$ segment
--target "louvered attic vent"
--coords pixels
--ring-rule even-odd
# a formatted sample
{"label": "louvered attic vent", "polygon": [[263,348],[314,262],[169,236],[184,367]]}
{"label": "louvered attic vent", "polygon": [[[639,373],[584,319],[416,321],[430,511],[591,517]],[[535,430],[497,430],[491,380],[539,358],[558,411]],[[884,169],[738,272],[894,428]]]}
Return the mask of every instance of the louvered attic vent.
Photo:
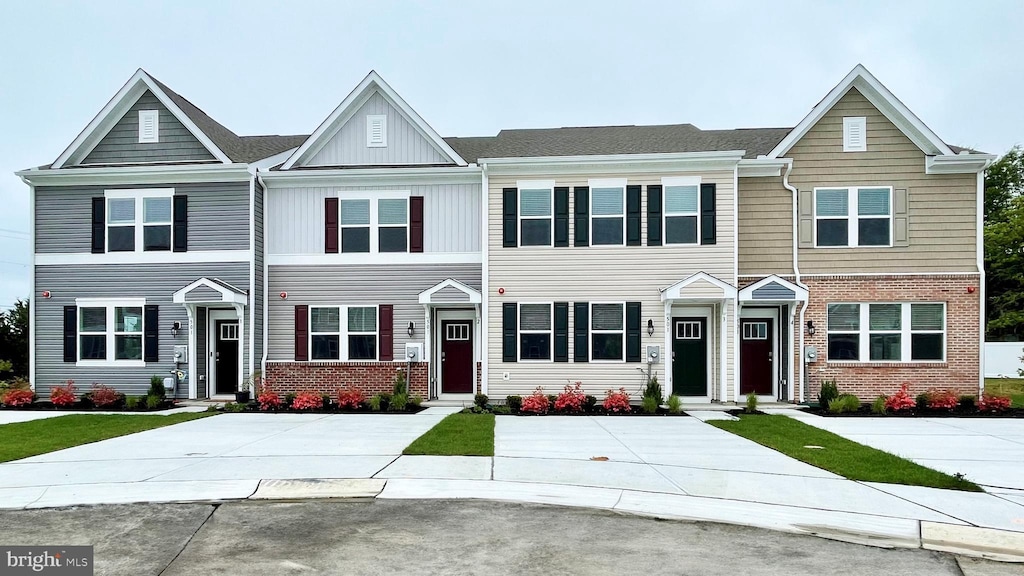
{"label": "louvered attic vent", "polygon": [[139,143],[155,143],[159,142],[159,110],[139,110]]}
{"label": "louvered attic vent", "polygon": [[387,147],[386,134],[386,115],[369,115],[366,117],[367,137],[367,147]]}
{"label": "louvered attic vent", "polygon": [[843,122],[843,146],[844,152],[858,152],[867,150],[866,141],[866,117],[844,117]]}

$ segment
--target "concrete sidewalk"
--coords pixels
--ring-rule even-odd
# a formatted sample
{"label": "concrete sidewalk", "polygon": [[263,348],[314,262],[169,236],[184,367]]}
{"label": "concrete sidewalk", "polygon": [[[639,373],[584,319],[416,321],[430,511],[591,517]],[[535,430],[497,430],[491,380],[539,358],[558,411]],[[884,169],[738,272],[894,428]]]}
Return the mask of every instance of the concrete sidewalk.
{"label": "concrete sidewalk", "polygon": [[434,407],[415,415],[350,415],[226,414],[78,447],[0,465],[0,508],[43,508],[88,504],[230,500],[234,499],[376,497],[383,499],[477,498],[600,508],[660,517],[741,524],[877,545],[950,549],[951,544],[978,541],[962,548],[976,554],[1008,558],[1018,552],[1024,561],[1024,505],[999,496],[849,481],[691,418],[558,417],[530,418],[506,416],[497,417],[495,458],[400,456],[404,447],[456,409]]}

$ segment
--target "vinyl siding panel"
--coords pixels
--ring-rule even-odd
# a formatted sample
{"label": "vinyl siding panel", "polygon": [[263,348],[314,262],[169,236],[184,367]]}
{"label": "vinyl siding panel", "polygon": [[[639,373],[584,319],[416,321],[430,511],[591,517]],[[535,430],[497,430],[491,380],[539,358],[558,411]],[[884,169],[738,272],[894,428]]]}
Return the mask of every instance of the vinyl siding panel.
{"label": "vinyl siding panel", "polygon": [[756,289],[751,293],[754,300],[791,300],[795,298],[795,293],[793,290],[774,282]]}
{"label": "vinyl siding panel", "polygon": [[[369,98],[340,129],[305,165],[311,166],[367,165],[442,164],[452,164],[451,160],[437,150],[432,142],[400,111],[378,92],[374,92]],[[386,114],[387,147],[367,147],[366,126],[366,116]]]}
{"label": "vinyl siding panel", "polygon": [[91,253],[91,198],[104,196],[104,190],[163,188],[173,188],[176,194],[188,194],[188,212],[189,220],[188,251],[217,250],[249,250],[249,187],[247,182],[205,183],[146,185],[36,187],[36,252],[41,253]]}
{"label": "vinyl siding panel", "polygon": [[185,295],[185,300],[189,302],[199,302],[220,301],[222,297],[221,293],[218,291],[206,286],[199,286],[194,289]]}
{"label": "vinyl siding panel", "polygon": [[266,232],[267,254],[324,254],[324,199],[342,192],[366,191],[368,199],[373,191],[409,190],[412,196],[424,196],[424,252],[429,253],[479,253],[481,249],[480,229],[481,213],[481,201],[480,184],[438,184],[409,186],[332,186],[271,189],[267,195],[267,213]]}
{"label": "vinyl siding panel", "polygon": [[[134,265],[37,266],[35,272],[36,285],[52,290],[52,297],[35,302],[37,367],[36,382],[40,396],[45,396],[51,386],[73,378],[81,389],[86,390],[95,382],[106,384],[128,394],[143,394],[148,389],[150,377],[154,375],[167,376],[173,368],[173,345],[188,345],[188,318],[184,306],[172,302],[172,293],[201,277],[216,277],[238,286],[248,286],[249,271],[246,263],[224,264]],[[160,333],[159,362],[147,364],[144,368],[99,367],[78,367],[73,363],[63,363],[63,306],[75,304],[75,298],[121,298],[146,298],[146,303],[160,306]],[[175,339],[170,336],[170,324],[175,321],[181,322],[182,328]],[[178,397],[187,397],[187,387],[182,385],[177,392]],[[252,333],[246,325],[246,339]]]}
{"label": "vinyl siding panel", "polygon": [[[488,207],[489,295],[487,326],[489,369],[488,393],[497,398],[510,394],[528,394],[538,385],[555,394],[569,381],[582,381],[587,392],[602,397],[605,390],[623,386],[632,392],[638,391],[640,381],[637,367],[647,367],[644,363],[603,362],[575,363],[572,358],[575,321],[570,312],[570,361],[566,363],[520,361],[515,363],[502,363],[502,304],[506,302],[641,302],[641,349],[645,354],[647,345],[660,345],[664,359],[672,356],[666,350],[665,306],[661,299],[661,290],[697,272],[703,271],[734,285],[733,171],[714,171],[700,174],[703,182],[717,184],[717,245],[647,246],[647,193],[641,193],[641,246],[604,247],[574,247],[574,226],[570,225],[570,247],[502,247],[502,188],[516,186],[517,179],[555,180],[555,186],[588,186],[589,175],[568,176],[535,174],[491,177]],[[661,177],[679,174],[632,173],[599,176],[603,178],[627,178],[627,185],[661,185]],[[653,367],[663,384],[667,385],[666,371],[671,366],[664,361]],[[713,378],[721,371],[717,340],[709,352],[715,356]],[[727,379],[732,380],[732,347],[730,343],[727,355]],[[647,319],[653,320],[655,332],[653,337],[646,334]],[[716,314],[711,321],[717,335],[720,316]],[[574,194],[570,194],[569,214],[574,214]],[[728,335],[733,332],[730,306]],[[497,295],[498,288],[504,288],[504,295]],[[502,378],[507,371],[510,380]]]}
{"label": "vinyl siding panel", "polygon": [[[83,160],[80,164],[108,164],[150,162],[170,162],[215,160],[214,156],[198,140],[159,100],[152,92],[146,91],[130,109]],[[159,110],[159,122],[158,143],[139,143],[139,110]]]}
{"label": "vinyl siding panel", "polygon": [[469,295],[454,287],[448,286],[434,293],[431,297],[431,301],[435,303],[452,303],[469,302]]}
{"label": "vinyl siding panel", "polygon": [[739,251],[739,273],[743,275],[792,274],[793,225],[792,220],[792,193],[783,187],[781,177],[739,178]]}
{"label": "vinyl siding panel", "polygon": [[[788,152],[795,162],[789,181],[801,191],[826,186],[881,185],[908,189],[908,213],[909,247],[800,249],[800,267],[803,274],[837,273],[962,272],[977,272],[976,255],[976,176],[972,174],[926,175],[924,154],[856,89],[852,89]],[[842,119],[846,116],[865,116],[867,120],[867,152],[842,152]]]}
{"label": "vinyl siding panel", "polygon": [[[270,266],[269,271],[269,294],[288,292],[286,301],[276,297],[269,300],[269,361],[294,361],[294,306],[299,305],[369,305],[392,304],[394,308],[394,339],[396,359],[404,358],[406,342],[424,342],[424,306],[417,301],[419,293],[448,278],[453,278],[477,290],[481,289],[481,266],[472,264],[460,265],[402,265],[336,266]],[[407,334],[405,328],[411,320],[416,326],[416,333],[411,339]]]}

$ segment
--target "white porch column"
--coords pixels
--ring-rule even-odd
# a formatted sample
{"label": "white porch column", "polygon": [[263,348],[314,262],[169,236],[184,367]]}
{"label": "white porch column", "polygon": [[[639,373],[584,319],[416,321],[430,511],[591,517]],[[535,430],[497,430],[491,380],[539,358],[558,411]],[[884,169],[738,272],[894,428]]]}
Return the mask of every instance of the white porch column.
{"label": "white porch column", "polygon": [[723,299],[720,304],[720,326],[719,330],[720,350],[720,367],[719,371],[720,391],[719,397],[723,403],[728,401],[728,395],[727,388],[728,384],[727,375],[727,355],[729,336],[729,332],[727,326],[728,300]]}
{"label": "white porch column", "polygon": [[432,306],[429,304],[424,304],[423,332],[424,336],[423,359],[428,362],[428,390],[427,395],[429,399],[437,396],[434,390],[436,383],[436,362],[435,364],[432,348],[432,337],[433,329],[431,319]]}
{"label": "white porch column", "polygon": [[246,341],[244,305],[238,304],[233,305],[237,315],[239,323],[239,363],[238,380],[235,384],[235,390],[239,390],[242,382],[246,379],[245,364],[244,360],[245,354],[245,349],[244,345]]}
{"label": "white porch column", "polygon": [[197,350],[196,352],[197,340],[196,334],[197,326],[195,304],[184,304],[188,318],[188,385],[188,398],[193,399],[197,398]]}
{"label": "white porch column", "polygon": [[674,357],[672,351],[672,300],[664,302],[664,347],[662,353],[662,361],[665,368],[665,379],[667,391],[670,395],[673,390],[673,382],[672,378],[673,374]]}

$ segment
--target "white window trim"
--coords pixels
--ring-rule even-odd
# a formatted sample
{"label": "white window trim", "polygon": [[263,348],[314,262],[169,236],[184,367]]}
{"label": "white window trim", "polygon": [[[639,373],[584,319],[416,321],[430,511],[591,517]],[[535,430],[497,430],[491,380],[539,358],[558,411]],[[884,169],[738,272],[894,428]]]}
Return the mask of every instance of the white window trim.
{"label": "white window trim", "polygon": [[[120,299],[104,298],[76,298],[76,367],[145,367],[145,298],[124,298]],[[141,331],[137,334],[142,337],[143,349],[143,358],[139,360],[116,360],[115,308],[133,307],[142,308],[142,322]],[[106,328],[104,332],[106,339],[107,358],[103,360],[85,360],[81,359],[82,348],[80,339],[81,333],[81,308],[106,308]],[[98,333],[88,332],[87,334],[100,334]],[[128,334],[122,331],[121,335]]]}
{"label": "white window trim", "polygon": [[[175,188],[145,188],[143,189],[117,189],[104,191],[105,200],[104,205],[104,248],[106,253],[121,254],[144,253],[148,254],[169,252],[173,250],[174,233],[173,218],[173,198],[175,194]],[[171,229],[170,250],[162,250],[144,251],[144,204],[146,198],[171,198],[171,220],[169,224]],[[130,225],[126,223],[111,225],[109,215],[110,199],[134,199],[135,219],[131,225],[135,227],[134,232],[134,251],[111,251],[109,233],[110,227],[124,227]],[[165,224],[151,223],[150,225],[169,225]]]}
{"label": "white window trim", "polygon": [[[662,246],[700,246],[701,236],[701,197],[700,186],[703,180],[698,176],[683,176],[679,177],[662,177]],[[695,186],[697,189],[697,211],[692,213],[684,212],[674,212],[670,215],[667,210],[667,190],[669,186],[673,187],[686,186]],[[692,243],[670,243],[667,239],[667,225],[669,216],[677,217],[684,216],[688,217],[693,215],[696,219],[696,241]]]}
{"label": "white window trim", "polygon": [[[380,325],[379,306],[371,304],[363,305],[312,305],[308,305],[307,320],[309,328],[308,332],[309,336],[307,346],[308,350],[307,354],[308,362],[316,363],[339,362],[380,362]],[[373,308],[375,321],[377,329],[375,332],[349,332],[348,327],[348,312],[349,308]],[[375,359],[349,359],[349,353],[348,336],[353,335],[371,335],[375,336]],[[339,332],[314,332],[312,314],[314,308],[334,308],[339,310]],[[313,335],[322,336],[339,336],[339,359],[313,359],[313,339]]]}
{"label": "white window trim", "polygon": [[[626,362],[626,331],[625,327],[626,321],[626,301],[620,301],[618,302],[590,302],[588,312],[589,316],[588,329],[588,345],[589,361],[593,363],[606,363],[617,364]],[[598,330],[594,329],[593,308],[595,304],[611,304],[620,305],[622,310],[622,330]],[[622,336],[622,359],[598,359],[594,358],[593,334],[617,334]]]}
{"label": "white window trim", "polygon": [[[823,186],[814,188],[812,201],[814,217],[814,247],[825,249],[876,249],[893,247],[894,219],[894,187],[887,185],[860,185],[856,186]],[[858,216],[859,189],[889,189],[889,239],[888,244],[859,246],[859,219],[882,219],[882,216]],[[818,216],[817,211],[817,194],[819,190],[843,190],[847,190],[848,202],[847,216]],[[817,224],[818,220],[848,220],[848,241],[846,246],[819,246],[818,241]]]}
{"label": "white window trim", "polygon": [[[366,115],[366,146],[369,148],[383,148],[387,147],[387,115],[383,114]],[[372,130],[371,128],[374,122],[380,120],[382,129],[381,136],[382,140],[379,142],[374,142],[372,138]]]}
{"label": "white window trim", "polygon": [[[138,115],[138,143],[159,143],[159,109],[153,109],[151,110],[139,110]],[[149,116],[152,116],[154,129],[151,137],[146,137],[143,131],[144,119]]]}
{"label": "white window trim", "polygon": [[[554,337],[553,333],[554,315],[553,301],[544,302],[530,301],[517,303],[516,310],[516,317],[517,361],[528,363],[550,363],[554,362]],[[527,305],[547,305],[549,308],[549,328],[547,331],[541,330],[527,330],[525,331],[521,329],[521,309],[524,304]],[[522,334],[549,334],[549,359],[529,359],[523,358],[523,352],[521,342],[521,338]]]}
{"label": "white window trim", "polygon": [[[379,252],[379,230],[382,226],[378,224],[379,215],[379,206],[378,201],[382,199],[404,199],[406,203],[406,247],[405,254],[409,253],[411,238],[411,228],[410,223],[411,213],[410,202],[411,190],[379,191],[368,190],[350,191],[338,191],[332,196],[338,198],[339,250],[338,254],[347,256],[373,254],[381,254],[385,256],[397,254],[403,254],[403,252]],[[341,218],[341,203],[345,200],[368,200],[370,217],[369,225],[343,225]],[[362,228],[369,227],[370,252],[345,252],[344,250],[342,230],[346,228]],[[400,227],[400,225],[383,225],[383,227]]]}
{"label": "white window trim", "polygon": [[[623,178],[616,178],[614,179],[592,179],[588,180],[588,209],[590,237],[587,247],[595,247],[599,248],[610,247],[626,246],[626,207],[627,201],[626,197],[627,179]],[[621,190],[621,215],[595,215],[593,210],[594,192],[594,188],[617,188]],[[594,219],[622,219],[622,229],[621,242],[612,244],[594,244]]]}
{"label": "white window trim", "polygon": [[[859,117],[843,117],[843,152],[863,152],[867,151],[866,117],[861,116]],[[854,125],[858,125],[861,133],[861,144],[858,148],[850,145],[848,136],[850,127]]]}
{"label": "white window trim", "polygon": [[[947,362],[948,334],[948,308],[945,302],[923,301],[919,302],[830,302],[826,304],[826,344],[825,356],[828,363],[857,365],[866,364],[884,364],[891,365],[914,364],[942,364]],[[870,316],[869,309],[871,304],[901,304],[901,327],[899,331],[883,330],[870,330]],[[912,305],[928,304],[943,305],[943,330],[911,330],[911,313]],[[901,360],[870,360],[870,336],[872,334],[901,334]],[[859,338],[859,360],[828,360],[828,338],[829,334],[857,334]],[[827,306],[836,304],[859,305],[859,330],[828,330]],[[941,334],[943,338],[943,349],[942,358],[937,360],[912,360],[912,334]]]}
{"label": "white window trim", "polygon": [[[524,180],[522,181],[517,181],[517,247],[534,248],[553,247],[554,243],[554,195],[555,181],[551,180]],[[526,217],[522,216],[522,196],[521,191],[525,189],[535,190],[546,189],[549,191],[550,204],[548,216],[534,216]],[[546,219],[550,222],[549,229],[549,243],[545,245],[522,245],[522,222],[524,219],[531,220],[542,220]]]}

